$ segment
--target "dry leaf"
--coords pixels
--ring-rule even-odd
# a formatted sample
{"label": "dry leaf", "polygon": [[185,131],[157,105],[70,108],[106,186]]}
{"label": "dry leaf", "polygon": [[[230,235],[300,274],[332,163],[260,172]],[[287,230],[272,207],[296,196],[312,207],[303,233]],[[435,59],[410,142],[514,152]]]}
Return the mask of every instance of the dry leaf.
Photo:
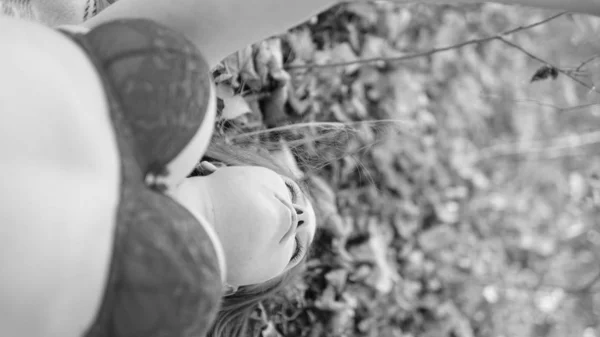
{"label": "dry leaf", "polygon": [[221,74],[219,78],[215,79],[215,83],[218,84],[225,81],[229,81],[233,88],[237,88],[242,84],[238,82],[238,78],[242,79],[245,85],[249,86],[254,90],[260,90],[260,79],[254,67],[253,50],[251,45],[244,48],[232,54],[231,54],[222,61],[219,69]]}
{"label": "dry leaf", "polygon": [[[345,62],[356,62],[359,58],[353,50],[349,43],[345,42],[337,45],[330,50],[330,58],[331,58],[330,62],[338,63]],[[353,73],[359,69],[360,65],[356,63],[355,64],[351,64],[344,67],[344,73]]]}
{"label": "dry leaf", "polygon": [[381,224],[376,221],[370,221],[369,231],[370,233],[369,245],[373,253],[374,260],[376,267],[371,278],[366,280],[381,294],[387,294],[391,291],[393,286],[400,278],[395,265],[389,261],[387,254],[389,247],[389,236],[387,240],[385,235],[380,228]]}
{"label": "dry leaf", "polygon": [[312,38],[312,34],[311,34],[309,29],[297,29],[287,34],[287,40],[289,44],[295,55],[295,60],[302,64],[312,60],[315,48]]}
{"label": "dry leaf", "polygon": [[350,330],[354,324],[354,320],[355,314],[354,310],[350,309],[351,308],[346,308],[346,309],[335,312],[331,318],[329,322],[329,328],[332,335],[338,336]]}
{"label": "dry leaf", "polygon": [[250,107],[244,98],[240,95],[235,95],[233,90],[230,86],[223,84],[216,85],[217,95],[223,102],[223,109],[221,115],[221,119],[226,120],[232,120],[237,118],[247,113],[251,113],[252,111]]}
{"label": "dry leaf", "polygon": [[369,34],[364,37],[365,39],[362,50],[360,56],[361,59],[386,58],[391,58],[401,56],[404,54],[397,50],[387,41],[387,40],[381,37]]}
{"label": "dry leaf", "polygon": [[282,337],[282,336],[276,329],[272,321],[269,321],[267,325],[261,332],[261,337]]}
{"label": "dry leaf", "polygon": [[336,292],[335,288],[331,285],[327,285],[327,288],[323,291],[318,299],[314,303],[315,307],[321,310],[326,311],[330,311],[334,312],[337,311],[341,311],[347,308],[347,304],[343,302],[336,300]]}
{"label": "dry leaf", "polygon": [[449,324],[449,332],[452,331],[454,336],[461,337],[475,337],[474,333],[473,328],[468,318],[463,315],[454,303],[448,302],[439,306],[439,313],[447,319]]}
{"label": "dry leaf", "polygon": [[270,80],[269,77],[276,81],[280,81],[287,82],[289,79],[289,75],[283,69],[283,58],[281,48],[281,40],[278,38],[272,38],[259,42],[256,46],[254,62],[258,76],[263,84],[267,84]]}
{"label": "dry leaf", "polygon": [[397,41],[399,35],[405,31],[411,23],[412,17],[411,11],[405,8],[402,8],[398,11],[390,10],[384,11],[382,25],[385,29],[386,37],[388,41]]}
{"label": "dry leaf", "polygon": [[348,271],[344,269],[336,269],[329,272],[325,275],[325,279],[329,282],[330,286],[331,284],[337,292],[340,293],[342,292],[347,280],[348,276]]}
{"label": "dry leaf", "polygon": [[376,24],[379,19],[379,15],[377,11],[377,7],[372,3],[364,1],[366,2],[352,2],[347,5],[346,8],[347,11],[356,15],[366,21],[366,23],[373,25]]}
{"label": "dry leaf", "polygon": [[260,105],[261,111],[263,115],[263,120],[267,127],[271,127],[276,125],[283,121],[287,120],[287,116],[285,111],[285,106],[288,99],[288,92],[287,83],[283,83],[283,85],[272,91],[270,95],[260,100]]}
{"label": "dry leaf", "polygon": [[418,240],[420,246],[423,250],[428,253],[435,252],[448,248],[457,242],[458,238],[457,237],[456,230],[446,225],[441,225],[432,228],[424,232],[419,235]]}

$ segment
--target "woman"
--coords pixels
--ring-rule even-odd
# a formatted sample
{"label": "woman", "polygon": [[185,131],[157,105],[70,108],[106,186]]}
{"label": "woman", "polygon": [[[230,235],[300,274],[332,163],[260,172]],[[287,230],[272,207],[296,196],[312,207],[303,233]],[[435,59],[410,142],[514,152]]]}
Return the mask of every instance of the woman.
{"label": "woman", "polygon": [[[199,220],[200,224],[206,225],[208,234],[211,230],[208,224],[214,226],[214,230],[223,243],[230,243],[230,247],[224,247],[224,254],[228,263],[227,271],[229,275],[226,280],[230,294],[224,298],[223,311],[217,320],[217,324],[213,330],[214,334],[233,335],[220,329],[229,325],[223,324],[234,320],[242,322],[255,300],[265,295],[271,290],[283,284],[288,275],[295,270],[296,261],[290,257],[295,254],[298,246],[306,246],[310,243],[314,230],[314,220],[299,220],[304,216],[314,219],[309,202],[290,205],[294,197],[292,192],[298,188],[286,178],[281,179],[282,174],[277,174],[278,168],[266,169],[255,167],[248,168],[223,168],[208,176],[183,180],[183,176],[171,173],[162,183],[167,187],[167,192],[198,219],[203,219],[203,214],[209,221]],[[203,2],[201,9],[198,2],[182,1],[176,4],[172,2],[167,6],[164,1],[150,4],[146,0],[143,5],[135,0],[122,0],[85,23],[88,28],[99,27],[103,23],[115,18],[126,17],[133,13],[137,16],[151,18],[171,27],[184,32],[199,46],[206,46],[210,47],[207,54],[212,65],[227,54],[250,42],[261,38],[274,31],[278,31],[313,14],[321,8],[325,8],[333,4],[323,1],[312,1],[304,2],[283,8],[279,11],[265,10],[267,8],[280,8],[267,1],[259,4],[249,2],[240,4],[221,2],[214,4]],[[76,312],[79,316],[74,318],[71,323],[77,323],[79,330],[67,324],[56,329],[62,329],[60,335],[77,335],[81,331],[86,331],[85,325],[79,322],[90,322],[99,303],[102,293],[103,282],[98,281],[104,275],[108,274],[108,258],[110,251],[112,235],[110,230],[106,230],[102,223],[110,223],[110,219],[92,216],[95,222],[89,224],[89,228],[94,228],[97,232],[80,234],[85,238],[100,238],[95,243],[95,248],[87,246],[80,256],[97,256],[96,264],[88,258],[78,260],[62,267],[66,270],[78,270],[87,277],[76,285],[67,282],[55,280],[42,289],[35,289],[35,294],[54,294],[56,298],[45,299],[34,296],[23,302],[30,305],[21,308],[21,312],[30,314],[42,311],[37,314],[40,318],[48,318],[46,313],[51,311],[58,317],[65,316],[65,312]],[[71,224],[81,223],[92,214],[110,214],[115,207],[114,195],[119,193],[115,190],[106,189],[106,181],[112,181],[116,180],[115,168],[118,156],[114,148],[105,145],[110,143],[110,125],[106,126],[107,122],[99,117],[99,120],[78,122],[79,134],[60,135],[60,144],[64,143],[68,144],[73,143],[81,147],[79,153],[97,153],[94,159],[83,157],[82,161],[74,163],[85,168],[94,167],[97,171],[90,172],[85,170],[80,182],[75,183],[72,175],[60,176],[61,168],[55,171],[47,170],[41,175],[37,175],[41,187],[49,181],[59,182],[66,181],[71,189],[61,188],[60,199],[53,195],[55,200],[62,200],[70,196],[69,202],[84,204],[79,198],[74,198],[78,186],[89,183],[90,177],[105,177],[96,181],[105,182],[100,186],[96,186],[98,197],[96,204],[98,209],[90,210],[82,208],[73,217],[80,215],[77,219],[70,217],[66,223]],[[57,44],[42,43],[47,40],[40,40],[40,45],[45,46],[50,50],[57,49],[49,45],[65,47],[60,51],[53,51],[53,59],[56,63],[62,57],[62,67],[79,65],[81,69],[78,73],[69,73],[69,84],[78,83],[79,91],[76,97],[89,97],[91,102],[95,102],[94,107],[98,107],[98,116],[103,116],[106,103],[102,103],[98,98],[104,95],[98,83],[94,83],[94,71],[83,61],[86,57],[67,43],[55,41],[49,37],[47,41],[53,41]],[[11,247],[8,243],[15,242],[21,247],[30,247],[33,242],[37,246],[47,248],[41,261],[37,261],[41,256],[25,256],[24,261],[31,260],[33,264],[56,266],[60,256],[66,256],[72,258],[72,252],[56,252],[49,248],[53,246],[40,237],[40,242],[34,242],[29,238],[5,236],[6,240],[4,247]],[[56,208],[47,210],[50,214],[38,213],[45,215],[39,219],[32,217],[36,214],[16,214],[2,222],[10,224],[26,223],[30,226],[28,233],[39,233],[48,226],[42,226],[44,219],[61,218],[56,213]],[[267,160],[261,160],[255,155],[249,154],[245,160],[237,160],[222,147],[216,147],[207,153],[213,159],[231,164],[247,163],[265,167],[272,166]],[[43,135],[45,130],[34,128],[25,135],[21,134],[15,135],[14,130],[20,130],[28,125],[25,118],[21,123],[21,127],[6,130],[7,138],[2,140],[4,144],[27,143],[26,140]],[[33,112],[31,119],[43,118],[34,113],[43,109],[50,109],[47,105],[39,105],[43,100],[28,102],[32,106],[23,106],[23,100],[14,100],[20,95],[12,95],[12,101],[8,94],[4,106],[15,109]],[[4,316],[5,320],[14,326],[11,334],[35,336],[36,332],[28,333],[15,329],[41,329],[45,336],[54,334],[47,332],[48,327],[18,324],[20,320],[14,317],[15,307],[12,307],[10,312],[14,314]],[[26,152],[15,151],[13,147],[5,148],[2,153],[12,157],[20,153],[29,154],[21,161],[26,161],[35,150],[41,154],[49,153],[50,149],[60,149],[65,147],[57,146],[57,140],[38,144],[39,148],[34,147]],[[64,114],[59,130],[71,130],[75,124],[71,121],[81,117],[74,113],[82,108],[71,102],[68,109],[54,109]],[[555,1],[549,1],[542,4],[550,6],[571,6],[567,9],[585,11],[592,10],[597,13],[598,9],[593,2],[577,1],[564,4]],[[68,297],[77,297],[74,294],[96,294],[90,298],[83,296],[78,297],[80,301],[76,306],[65,306],[62,311],[47,308],[47,303],[62,302],[57,299]],[[255,29],[241,30],[237,29],[238,25],[233,24],[238,19],[248,21],[251,16],[254,20],[261,16],[274,16],[266,20],[270,25],[256,25]],[[279,237],[272,228],[280,228],[285,218],[284,211],[276,214],[271,211],[277,207],[288,210],[291,215],[290,225],[278,241],[271,239]],[[284,239],[291,237],[286,233],[296,224],[298,233],[304,230],[303,241],[292,245]],[[21,90],[12,93],[25,92],[25,87],[30,92],[34,89],[28,79],[34,77],[34,71],[27,76],[21,76],[24,82],[16,82],[22,84]],[[30,178],[21,169],[23,163],[15,166],[8,176]],[[7,294],[23,285],[23,279],[18,280],[7,283]],[[255,229],[251,227],[245,228],[243,233],[238,232],[239,226],[226,226],[232,223],[238,224],[244,221],[253,226],[262,226]],[[190,169],[190,165],[172,165],[170,172],[184,172]],[[192,146],[188,153],[201,153],[200,149],[206,145],[207,141],[197,140],[200,145]],[[14,251],[6,250],[4,256],[21,256],[27,253],[14,247]],[[54,161],[72,157],[72,151],[63,153],[53,154]],[[25,201],[13,200],[4,204],[7,210],[10,205],[14,205],[13,209],[18,209]],[[45,273],[41,275],[39,270],[33,271],[29,270],[28,279],[38,279],[44,277]],[[35,74],[52,67],[56,68],[56,64],[47,65],[42,60]],[[82,144],[76,144],[86,136],[103,140]],[[20,55],[31,54],[31,49],[26,53],[18,49],[14,49],[13,62]],[[281,195],[291,184],[290,199],[286,201]],[[240,204],[239,214],[231,212],[231,204]],[[25,60],[18,64],[12,64],[12,69],[22,70]],[[23,31],[29,31],[44,36],[49,34],[37,32],[35,28],[23,28]],[[69,293],[56,291],[57,288],[66,288],[64,284],[69,284]],[[43,196],[42,191],[51,190],[47,188],[39,188],[34,195]],[[247,240],[235,240],[243,237],[258,234],[262,234]],[[53,97],[65,97],[65,92],[58,91]],[[272,253],[272,249],[286,251],[279,255]],[[214,198],[215,202],[205,203],[208,199],[207,194]],[[262,191],[264,198],[257,198],[256,191]],[[213,168],[209,165],[205,165],[207,172],[212,172]],[[44,92],[47,88],[43,86],[34,91]],[[241,262],[238,268],[230,266],[237,261]],[[12,23],[7,23],[7,28],[14,28],[16,24]],[[89,127],[79,127],[81,123],[89,123]],[[275,245],[275,241],[280,243],[285,240],[285,245]],[[20,33],[14,32],[14,39],[18,37]],[[251,180],[248,176],[263,178]],[[232,187],[223,191],[223,185]],[[536,4],[524,0],[523,4]],[[287,258],[270,260],[278,256]],[[205,32],[219,32],[219,34],[209,34]],[[288,257],[294,261],[290,263],[286,261]],[[92,124],[97,134],[92,133]],[[64,229],[65,222],[59,222]],[[267,237],[263,237],[262,233],[268,233]],[[207,133],[197,132],[200,136]],[[274,198],[265,198],[269,194]],[[234,4],[238,9],[231,9]],[[247,221],[250,216],[254,221]],[[3,262],[10,266],[10,261]],[[204,122],[204,126],[212,123]],[[99,129],[97,125],[105,125]],[[80,269],[72,267],[76,264]],[[241,326],[233,323],[233,327]],[[34,294],[29,290],[25,293]],[[263,180],[267,184],[260,184]],[[99,213],[98,208],[104,210]],[[18,270],[17,265],[12,268]],[[96,97],[95,101],[90,97]],[[45,321],[57,321],[52,319]],[[14,74],[15,78],[20,76]],[[50,87],[61,87],[58,85]],[[57,176],[52,175],[53,171]],[[66,104],[63,99],[62,104]],[[40,201],[39,205],[44,204]]]}
{"label": "woman", "polygon": [[[121,20],[101,25],[85,33],[55,31],[36,24],[4,18],[0,20],[1,44],[7,48],[1,56],[0,107],[5,119],[0,137],[1,151],[6,161],[2,166],[2,261],[3,278],[0,282],[1,335],[36,336],[172,336],[203,335],[210,328],[218,309],[223,286],[228,288],[219,322],[244,321],[253,303],[279,287],[299,266],[313,237],[316,225],[312,205],[295,181],[271,161],[249,151],[227,149],[214,143],[206,154],[209,159],[236,166],[219,168],[203,163],[205,175],[186,179],[208,145],[215,114],[215,101],[207,65],[194,46],[178,33],[145,20]],[[228,334],[218,322],[213,328],[216,335]]]}

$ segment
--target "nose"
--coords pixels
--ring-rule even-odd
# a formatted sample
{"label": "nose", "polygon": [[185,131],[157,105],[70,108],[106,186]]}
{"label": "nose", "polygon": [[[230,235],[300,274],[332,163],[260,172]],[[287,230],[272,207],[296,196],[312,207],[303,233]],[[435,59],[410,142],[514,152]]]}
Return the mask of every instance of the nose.
{"label": "nose", "polygon": [[297,215],[298,223],[298,228],[302,226],[305,222],[304,216],[305,218],[306,214],[305,216],[305,210],[303,206],[296,204],[293,205],[295,211]]}

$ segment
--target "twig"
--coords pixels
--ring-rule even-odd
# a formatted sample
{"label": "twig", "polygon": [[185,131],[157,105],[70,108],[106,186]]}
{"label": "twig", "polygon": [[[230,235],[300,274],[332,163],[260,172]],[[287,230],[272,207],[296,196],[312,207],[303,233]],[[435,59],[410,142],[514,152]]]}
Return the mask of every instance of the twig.
{"label": "twig", "polygon": [[522,52],[531,58],[537,61],[551,66],[557,70],[560,73],[570,78],[577,83],[585,87],[591,91],[594,91],[600,93],[595,87],[592,87],[575,77],[571,73],[551,64],[528,51],[522,47],[499,36],[497,39],[509,46],[518,50]]}
{"label": "twig", "polygon": [[376,62],[397,62],[426,56],[450,50],[457,49],[470,45],[483,43],[499,39],[505,36],[533,28],[553,20],[566,14],[568,12],[561,12],[545,19],[529,25],[517,27],[496,35],[466,41],[453,45],[445,47],[430,49],[431,50],[411,54],[397,57],[380,57],[365,59],[344,62],[321,64],[289,65],[285,67],[286,70],[305,69],[314,69],[334,67],[339,67],[358,64],[366,64]]}
{"label": "twig", "polygon": [[[575,106],[569,107],[563,107],[547,102],[543,102],[538,100],[527,98],[523,98],[519,99],[512,99],[508,101],[521,104],[533,104],[541,107],[545,107],[550,108],[556,111],[561,113],[566,112],[570,112],[587,108],[595,106],[600,106],[600,102],[591,103],[587,103]],[[501,99],[504,103],[508,99],[499,95],[493,95],[487,94],[485,95],[480,95],[480,97],[485,98],[490,98]]]}
{"label": "twig", "polygon": [[[565,150],[572,150],[581,147],[600,143],[600,131],[594,131],[588,133],[570,136],[555,138],[548,141],[541,141],[521,142],[500,144],[488,147],[481,150],[478,157],[478,161],[488,160],[492,158],[500,156],[517,155],[540,154],[549,153],[554,155],[558,152]],[[553,145],[546,145],[549,143],[553,143]]]}
{"label": "twig", "polygon": [[600,55],[595,55],[582,62],[575,70],[576,72],[580,71],[583,67],[592,61],[600,57]]}

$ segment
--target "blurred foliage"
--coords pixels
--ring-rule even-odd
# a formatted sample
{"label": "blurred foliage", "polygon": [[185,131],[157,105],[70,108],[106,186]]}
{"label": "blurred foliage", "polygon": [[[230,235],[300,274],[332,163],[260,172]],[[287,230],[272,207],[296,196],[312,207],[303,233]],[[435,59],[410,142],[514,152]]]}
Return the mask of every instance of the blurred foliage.
{"label": "blurred foliage", "polygon": [[600,82],[600,19],[566,14],[548,23],[504,37],[523,51],[497,40],[396,62],[355,63],[336,67],[311,67],[309,65],[403,56],[494,35],[544,19],[554,13],[499,5],[431,6],[365,2],[341,5],[284,34],[249,47],[227,58],[214,72],[221,91],[221,116],[216,130],[233,142],[243,140],[285,148],[283,160],[298,162],[302,178],[311,189],[319,217],[319,231],[303,277],[279,297],[264,304],[256,313],[255,335],[267,337],[284,336],[524,336],[589,337],[600,336],[600,178],[598,154],[600,98],[595,86]]}

